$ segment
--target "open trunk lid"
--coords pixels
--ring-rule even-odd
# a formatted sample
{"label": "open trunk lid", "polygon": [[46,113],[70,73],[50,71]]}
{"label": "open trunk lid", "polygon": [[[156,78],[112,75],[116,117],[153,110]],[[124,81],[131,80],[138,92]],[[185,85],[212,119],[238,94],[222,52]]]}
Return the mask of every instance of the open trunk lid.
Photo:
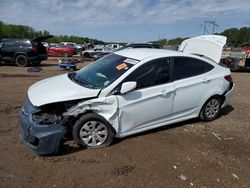
{"label": "open trunk lid", "polygon": [[54,36],[52,35],[47,35],[43,36],[40,36],[31,40],[31,42],[40,42],[44,41],[49,38],[52,38]]}
{"label": "open trunk lid", "polygon": [[200,36],[188,39],[183,41],[180,46],[179,49],[179,51],[183,52],[197,55],[202,56],[204,56],[216,62],[217,63],[219,63],[221,58],[223,47],[226,43],[227,38],[225,36],[217,35],[202,35],[204,36]]}

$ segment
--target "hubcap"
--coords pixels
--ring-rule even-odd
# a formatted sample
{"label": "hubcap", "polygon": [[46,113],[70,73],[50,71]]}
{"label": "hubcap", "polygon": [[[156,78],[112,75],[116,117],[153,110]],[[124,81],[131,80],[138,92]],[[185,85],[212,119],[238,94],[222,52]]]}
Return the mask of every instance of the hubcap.
{"label": "hubcap", "polygon": [[98,146],[104,143],[108,135],[106,126],[102,123],[98,121],[90,121],[86,123],[85,123],[80,130],[80,137],[85,144],[89,146]]}
{"label": "hubcap", "polygon": [[17,61],[19,65],[25,65],[26,64],[26,60],[25,57],[18,57],[18,60]]}
{"label": "hubcap", "polygon": [[217,99],[213,99],[207,103],[205,110],[206,116],[209,118],[214,118],[217,114],[219,110],[219,101]]}

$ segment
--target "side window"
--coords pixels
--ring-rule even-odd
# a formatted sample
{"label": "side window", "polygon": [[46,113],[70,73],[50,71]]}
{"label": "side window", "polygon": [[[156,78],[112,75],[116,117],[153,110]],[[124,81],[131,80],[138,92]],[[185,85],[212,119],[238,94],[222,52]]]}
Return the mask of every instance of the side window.
{"label": "side window", "polygon": [[5,41],[3,45],[3,47],[7,48],[11,48],[16,46],[16,41],[12,40],[8,41]]}
{"label": "side window", "polygon": [[201,60],[193,58],[181,57],[175,57],[174,60],[174,79],[177,80],[188,78],[190,77],[199,75],[207,72],[213,69],[214,67],[211,65]]}
{"label": "side window", "polygon": [[20,41],[18,42],[19,46],[24,47],[31,47],[32,45],[30,41]]}
{"label": "side window", "polygon": [[139,67],[130,75],[125,79],[125,83],[127,81],[136,81],[137,83],[137,89],[140,89],[153,86],[162,84],[167,83],[170,81],[170,59],[160,59],[155,61],[149,62]]}

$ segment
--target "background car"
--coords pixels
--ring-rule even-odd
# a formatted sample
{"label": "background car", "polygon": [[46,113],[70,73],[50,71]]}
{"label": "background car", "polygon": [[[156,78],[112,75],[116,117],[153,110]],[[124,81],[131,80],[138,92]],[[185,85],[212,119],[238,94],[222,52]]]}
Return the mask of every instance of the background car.
{"label": "background car", "polygon": [[75,53],[74,49],[68,46],[66,46],[62,44],[50,44],[48,48],[46,48],[48,55],[49,56],[59,56],[70,57],[75,54]]}
{"label": "background car", "polygon": [[77,47],[76,43],[70,42],[61,42],[61,45],[62,43],[65,47],[66,46],[70,47],[74,49],[74,51],[73,55],[76,55],[78,51],[79,51],[81,50]]}
{"label": "background car", "polygon": [[111,50],[108,48],[102,47],[104,48],[96,48],[93,50],[89,50],[83,51],[80,53],[81,57],[86,58],[94,58],[92,59],[96,60],[113,52],[113,50]]}
{"label": "background car", "polygon": [[121,50],[129,48],[150,48],[157,49],[161,49],[161,46],[157,44],[149,43],[130,43],[122,47],[117,49],[117,50]]}
{"label": "background car", "polygon": [[49,38],[54,37],[51,35],[47,35],[49,36],[41,36],[36,38],[32,40],[24,39],[4,39],[0,41],[0,61],[2,61],[6,63],[15,63],[19,66],[38,65],[42,62],[40,61],[46,60],[48,56],[47,53],[46,49],[44,46],[41,42]]}

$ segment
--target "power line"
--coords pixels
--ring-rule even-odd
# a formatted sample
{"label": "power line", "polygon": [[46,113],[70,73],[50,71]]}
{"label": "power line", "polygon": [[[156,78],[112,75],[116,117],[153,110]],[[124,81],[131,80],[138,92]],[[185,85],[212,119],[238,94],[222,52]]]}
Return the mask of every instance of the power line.
{"label": "power line", "polygon": [[211,25],[212,25],[212,30],[211,34],[214,34],[215,28],[216,26],[218,29],[219,25],[214,21],[216,20],[210,21],[212,20],[205,20],[204,23],[204,27],[203,32],[204,36],[206,34],[210,34],[209,29],[208,31],[208,26]]}

